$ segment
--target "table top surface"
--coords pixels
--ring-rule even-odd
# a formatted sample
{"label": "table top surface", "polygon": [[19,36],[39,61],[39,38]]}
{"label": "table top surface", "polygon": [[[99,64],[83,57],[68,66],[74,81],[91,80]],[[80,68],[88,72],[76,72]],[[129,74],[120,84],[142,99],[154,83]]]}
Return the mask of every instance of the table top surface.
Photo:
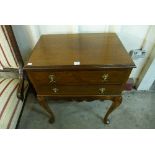
{"label": "table top surface", "polygon": [[25,67],[26,68],[44,67],[73,66],[86,66],[119,67],[117,68],[126,67],[132,68],[135,67],[135,66],[133,62],[120,40],[115,33],[89,33],[85,34],[58,34],[46,35],[42,35],[34,48],[28,62]]}

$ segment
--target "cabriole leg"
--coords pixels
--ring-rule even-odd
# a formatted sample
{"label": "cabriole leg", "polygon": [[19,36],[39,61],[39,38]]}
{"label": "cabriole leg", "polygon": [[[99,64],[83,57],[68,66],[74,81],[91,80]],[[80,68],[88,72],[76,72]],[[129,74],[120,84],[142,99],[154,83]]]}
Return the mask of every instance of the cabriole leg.
{"label": "cabriole leg", "polygon": [[55,119],[54,115],[52,111],[49,107],[45,100],[45,97],[41,96],[38,96],[37,98],[41,106],[47,111],[50,116],[49,122],[52,123],[56,120]]}
{"label": "cabriole leg", "polygon": [[115,97],[114,97],[110,100],[112,100],[112,104],[108,110],[103,120],[104,124],[109,124],[110,122],[108,118],[108,117],[110,114],[111,113],[121,104],[122,100],[122,96],[117,96]]}

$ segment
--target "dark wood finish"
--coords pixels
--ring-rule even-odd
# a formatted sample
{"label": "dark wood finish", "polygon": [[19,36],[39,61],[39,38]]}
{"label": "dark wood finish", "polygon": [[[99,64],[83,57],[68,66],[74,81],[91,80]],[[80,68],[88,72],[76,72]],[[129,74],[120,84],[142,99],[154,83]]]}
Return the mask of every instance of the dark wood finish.
{"label": "dark wood finish", "polygon": [[9,39],[10,42],[12,46],[13,50],[12,52],[15,52],[13,53],[18,64],[17,63],[18,67],[17,69],[6,68],[5,67],[3,71],[6,72],[14,72],[18,71],[19,73],[19,85],[17,93],[17,97],[22,100],[24,99],[24,87],[23,89],[24,85],[23,68],[24,65],[21,54],[20,55],[20,51],[17,43],[13,32],[12,27],[11,25],[6,25],[2,26],[2,29],[5,35],[7,40]]}
{"label": "dark wood finish", "polygon": [[[83,66],[88,66],[89,69],[91,65],[92,66],[101,67],[106,67],[110,68],[116,67],[120,68],[124,67],[131,68],[135,66],[132,60],[130,59],[128,54],[123,46],[121,42],[115,33],[102,33],[94,34],[96,33],[92,34],[71,34],[49,35],[45,35],[41,36],[41,37],[33,50],[32,54],[28,62],[33,64],[31,65],[33,66],[26,66],[24,67],[28,69],[40,67],[43,68],[61,68],[66,67],[71,68],[69,67],[73,66],[75,61],[80,61],[80,69]],[[79,67],[79,66],[73,67],[75,68]]]}
{"label": "dark wood finish", "polygon": [[2,26],[3,31],[6,36],[6,31],[8,36],[14,51],[13,50],[15,57],[16,61],[17,60],[19,67],[23,67],[24,65],[21,54],[20,55],[20,51],[18,45],[16,41],[16,39],[14,35],[14,33],[12,29],[12,26],[10,25],[4,25],[6,26]]}
{"label": "dark wood finish", "polygon": [[[112,104],[105,116],[103,121],[106,125],[108,122],[108,117],[110,113],[114,110],[120,105],[122,100],[121,96],[121,92],[123,91],[125,83],[127,81],[133,67],[135,66],[116,34],[112,33],[99,33],[97,34],[74,34],[52,35],[45,35],[41,36],[41,37],[33,50],[32,54],[25,68],[32,83],[37,93],[38,99],[40,103],[46,110],[50,115],[50,119],[53,118],[53,114],[50,110],[45,101],[44,97],[51,97],[54,99],[64,98],[67,99],[89,100],[98,99],[103,100],[107,99],[112,101]],[[75,61],[80,61],[80,65],[74,65]]]}
{"label": "dark wood finish", "polygon": [[[30,77],[31,75],[35,81],[40,85],[48,85],[50,81],[50,76],[52,75],[54,79],[52,82],[51,80],[51,84],[70,85],[93,84],[109,84],[107,83],[114,84],[120,84],[126,82],[126,80],[128,77],[131,71],[131,69],[103,69],[100,71],[86,71],[88,70],[80,71],[51,71],[33,72],[35,71],[28,72]],[[105,80],[104,76],[108,75],[106,79]]]}
{"label": "dark wood finish", "polygon": [[39,96],[37,97],[40,104],[48,113],[50,116],[49,122],[52,123],[55,121],[55,117],[54,117],[53,113],[46,102],[44,97],[43,96]]}
{"label": "dark wood finish", "polygon": [[121,104],[122,100],[122,96],[115,96],[111,98],[112,102],[112,104],[106,114],[103,120],[103,121],[105,124],[109,124],[110,122],[108,118],[108,117],[112,111],[113,111]]}
{"label": "dark wood finish", "polygon": [[[37,93],[39,95],[58,96],[57,95],[61,96],[66,95],[120,95],[123,89],[123,86],[121,85],[78,85],[68,86],[58,85],[54,85],[52,86],[38,86],[37,89],[38,90]],[[102,92],[101,88],[105,89],[104,90],[104,91],[102,94],[101,90]]]}

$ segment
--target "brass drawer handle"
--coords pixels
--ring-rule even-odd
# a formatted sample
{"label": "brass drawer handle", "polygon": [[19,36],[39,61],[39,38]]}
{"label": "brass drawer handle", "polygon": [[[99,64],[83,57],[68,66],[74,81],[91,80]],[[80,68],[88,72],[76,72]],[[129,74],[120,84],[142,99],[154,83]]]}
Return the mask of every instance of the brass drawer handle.
{"label": "brass drawer handle", "polygon": [[104,94],[105,92],[105,88],[100,88],[99,91],[100,94]]}
{"label": "brass drawer handle", "polygon": [[48,83],[55,83],[56,82],[55,79],[55,75],[49,75],[50,82]]}
{"label": "brass drawer handle", "polygon": [[108,74],[103,74],[102,76],[102,80],[104,81],[108,81],[107,80],[109,76]]}
{"label": "brass drawer handle", "polygon": [[58,88],[54,88],[51,90],[55,93],[56,93],[60,90]]}

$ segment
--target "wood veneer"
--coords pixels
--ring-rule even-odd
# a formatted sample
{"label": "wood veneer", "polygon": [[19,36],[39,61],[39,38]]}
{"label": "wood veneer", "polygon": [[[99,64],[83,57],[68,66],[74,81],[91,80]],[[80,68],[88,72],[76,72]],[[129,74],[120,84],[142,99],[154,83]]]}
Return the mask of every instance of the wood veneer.
{"label": "wood veneer", "polygon": [[[105,116],[103,120],[105,124],[109,123],[108,118],[109,114],[120,105],[122,100],[121,93],[124,89],[124,85],[127,81],[133,67],[136,67],[121,42],[115,33],[98,33],[94,34],[69,34],[47,35],[42,35],[33,50],[28,62],[24,67],[27,72],[30,79],[37,93],[38,99],[42,107],[49,113],[50,117],[50,122],[54,122],[54,115],[48,106],[45,100],[45,97],[57,98],[74,99],[107,99],[112,100],[112,104]],[[75,62],[80,62],[80,65],[75,65]]]}

